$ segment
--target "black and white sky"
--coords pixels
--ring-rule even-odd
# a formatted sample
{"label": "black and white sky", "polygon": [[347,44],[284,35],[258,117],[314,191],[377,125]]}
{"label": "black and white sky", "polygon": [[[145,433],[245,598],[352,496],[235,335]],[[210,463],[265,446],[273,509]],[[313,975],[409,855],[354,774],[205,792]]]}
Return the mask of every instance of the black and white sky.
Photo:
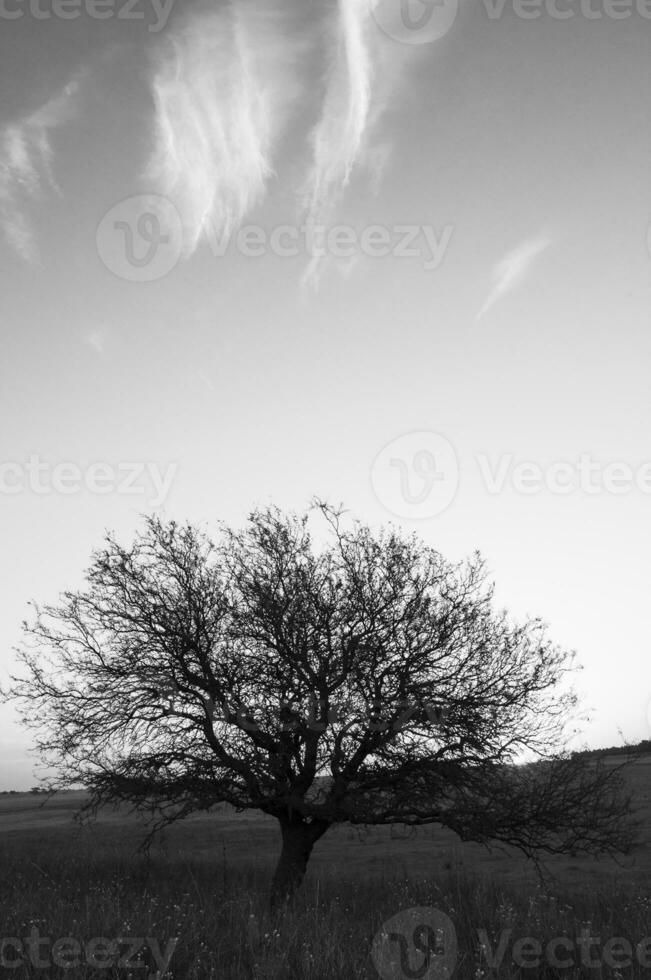
{"label": "black and white sky", "polygon": [[[301,509],[318,493],[375,525],[394,520],[454,559],[480,548],[497,583],[498,600],[518,615],[541,615],[558,642],[577,651],[585,668],[578,683],[593,714],[583,737],[592,746],[651,736],[651,663],[647,612],[651,542],[651,322],[651,1],[627,0],[0,0],[0,396],[3,404],[0,450],[0,674],[10,669],[28,599],[49,600],[75,586],[107,527],[129,540],[143,511],[200,522],[241,522],[256,503]],[[6,707],[0,717],[0,789],[34,784],[25,736]]]}

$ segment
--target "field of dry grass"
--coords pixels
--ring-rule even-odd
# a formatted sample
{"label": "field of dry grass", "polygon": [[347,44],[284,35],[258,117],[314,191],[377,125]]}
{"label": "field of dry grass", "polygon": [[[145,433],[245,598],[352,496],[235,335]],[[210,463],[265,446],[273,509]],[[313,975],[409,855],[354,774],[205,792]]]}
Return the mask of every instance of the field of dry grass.
{"label": "field of dry grass", "polygon": [[[434,827],[408,833],[378,827],[365,831],[343,826],[328,833],[316,846],[303,893],[295,909],[277,919],[267,909],[268,884],[279,846],[279,835],[274,821],[258,815],[227,811],[197,816],[165,832],[146,858],[135,853],[144,831],[136,819],[118,811],[103,812],[94,824],[80,827],[71,820],[82,794],[65,794],[45,802],[31,794],[0,796],[0,936],[24,939],[33,930],[53,941],[70,937],[79,943],[79,956],[63,944],[54,960],[43,944],[42,966],[35,966],[26,946],[15,963],[13,946],[4,948],[0,974],[17,977],[154,977],[156,973],[177,978],[301,978],[321,980],[379,976],[371,958],[372,939],[387,919],[412,906],[435,907],[451,918],[459,940],[454,977],[613,977],[651,977],[651,946],[635,948],[651,934],[651,831],[651,757],[645,757],[628,770],[640,817],[646,821],[636,853],[620,863],[569,856],[548,860],[549,879],[541,884],[530,864],[516,853],[462,844],[450,833]],[[594,943],[591,957],[602,956],[597,965],[582,963],[578,945],[571,965],[555,966],[544,955],[537,966],[517,964],[511,954],[514,940],[528,936],[545,946],[553,938],[577,939],[586,928],[603,943],[618,936],[632,945],[629,967],[623,947],[602,955]],[[141,958],[125,962],[128,936],[141,940]],[[115,946],[89,952],[88,942],[102,936]],[[491,956],[505,935],[504,957],[491,968]]]}

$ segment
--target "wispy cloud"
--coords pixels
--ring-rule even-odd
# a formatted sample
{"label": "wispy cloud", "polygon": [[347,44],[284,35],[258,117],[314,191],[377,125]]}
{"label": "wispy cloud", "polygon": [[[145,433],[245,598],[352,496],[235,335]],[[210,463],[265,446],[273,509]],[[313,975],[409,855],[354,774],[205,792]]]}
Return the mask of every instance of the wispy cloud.
{"label": "wispy cloud", "polygon": [[480,321],[493,306],[497,302],[518,285],[526,275],[535,259],[551,244],[551,238],[543,235],[526,241],[507,254],[496,266],[493,273],[493,285],[485,302],[476,317],[476,321]]}
{"label": "wispy cloud", "polygon": [[38,247],[29,214],[29,209],[40,197],[45,189],[59,192],[52,168],[52,155],[51,134],[75,115],[77,98],[84,73],[79,73],[56,95],[34,112],[0,129],[0,225],[6,241],[27,261],[38,261]]}
{"label": "wispy cloud", "polygon": [[[186,256],[194,251],[204,236],[212,241],[229,235],[253,208],[263,201],[277,165],[278,145],[289,121],[312,114],[317,120],[306,133],[307,167],[300,197],[301,220],[314,223],[326,222],[356,169],[365,171],[370,189],[376,190],[391,148],[385,139],[374,147],[370,140],[399,78],[407,52],[380,31],[371,14],[378,0],[341,0],[322,15],[306,21],[303,4],[287,0],[229,0],[217,8],[195,8],[176,24],[168,38],[157,48],[151,85],[155,103],[154,146],[145,174],[160,193],[172,201],[183,218]],[[316,256],[309,264],[304,280],[317,280],[320,261]],[[295,164],[303,159],[303,151],[294,146]],[[325,58],[325,78],[314,68]]]}
{"label": "wispy cloud", "polygon": [[[314,224],[324,223],[349,183],[356,167],[366,169],[371,189],[376,193],[391,150],[386,140],[374,146],[370,141],[390,99],[396,92],[403,66],[404,53],[379,30],[372,14],[378,0],[339,0],[338,13],[331,44],[330,62],[325,95],[319,120],[312,133],[313,160],[306,184],[308,221]],[[303,284],[318,286],[321,261],[316,255],[310,262],[303,277]]]}
{"label": "wispy cloud", "polygon": [[287,32],[288,5],[282,0],[243,0],[193,13],[176,28],[168,43],[159,49],[152,85],[156,108],[154,151],[146,175],[155,180],[162,193],[173,201],[183,218],[187,253],[193,252],[203,234],[228,234],[263,197],[273,170],[274,151],[293,102],[300,92],[296,74],[299,51]]}
{"label": "wispy cloud", "polygon": [[100,356],[104,356],[106,352],[107,344],[109,333],[105,327],[100,326],[88,332],[83,339],[85,343]]}
{"label": "wispy cloud", "polygon": [[347,185],[359,154],[367,127],[371,107],[372,61],[369,39],[371,0],[340,0],[326,91],[320,119],[312,135],[314,150],[314,162],[308,181],[311,209],[316,210]]}

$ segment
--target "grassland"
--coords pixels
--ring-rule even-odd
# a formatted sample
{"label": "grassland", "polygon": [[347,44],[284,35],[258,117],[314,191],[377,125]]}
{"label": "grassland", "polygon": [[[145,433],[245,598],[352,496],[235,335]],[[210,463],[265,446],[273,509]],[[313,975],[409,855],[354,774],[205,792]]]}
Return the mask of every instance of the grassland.
{"label": "grassland", "polygon": [[[303,893],[293,910],[277,916],[268,911],[268,887],[279,844],[275,822],[254,814],[236,814],[226,809],[194,817],[166,831],[147,857],[136,852],[144,830],[137,820],[120,811],[103,812],[93,825],[79,826],[71,820],[81,796],[68,793],[43,803],[36,795],[0,796],[0,938],[16,937],[23,946],[5,945],[0,977],[144,978],[157,976],[222,980],[342,980],[379,977],[371,956],[373,938],[386,920],[411,907],[434,907],[449,916],[455,926],[458,948],[453,978],[577,977],[651,978],[651,942],[637,946],[651,936],[651,755],[639,761],[628,771],[639,815],[645,823],[636,852],[622,863],[569,856],[548,861],[549,878],[541,883],[530,864],[513,852],[461,844],[448,832],[434,826],[411,833],[379,828],[363,831],[344,826],[333,830],[317,844]],[[23,941],[31,936],[50,940],[37,950],[42,966],[34,966],[35,954]],[[443,978],[443,972],[418,973],[423,957],[413,951],[414,976]],[[513,946],[527,936],[541,944],[542,956],[532,947]],[[504,954],[498,964],[493,958],[501,938]],[[554,954],[544,951],[551,939],[559,941]],[[172,957],[162,970],[165,949]],[[108,946],[90,941],[104,936]],[[60,939],[55,956],[51,944]]]}

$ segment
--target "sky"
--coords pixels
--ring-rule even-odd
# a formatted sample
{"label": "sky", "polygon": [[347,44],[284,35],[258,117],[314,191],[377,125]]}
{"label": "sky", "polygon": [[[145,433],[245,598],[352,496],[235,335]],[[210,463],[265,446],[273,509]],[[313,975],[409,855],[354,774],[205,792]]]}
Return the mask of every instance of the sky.
{"label": "sky", "polygon": [[[0,684],[11,673],[29,600],[54,601],[63,589],[80,587],[92,551],[109,529],[127,544],[146,512],[212,526],[220,519],[239,526],[257,504],[301,510],[318,494],[376,527],[393,520],[454,560],[482,551],[499,601],[516,617],[541,616],[556,643],[575,651],[583,669],[575,681],[588,714],[576,745],[602,746],[651,737],[651,665],[648,617],[651,539],[650,357],[651,69],[648,8],[643,0],[192,0],[0,0],[0,395],[3,421],[0,430]],[[40,771],[12,708],[0,705],[0,789],[31,787]]]}

